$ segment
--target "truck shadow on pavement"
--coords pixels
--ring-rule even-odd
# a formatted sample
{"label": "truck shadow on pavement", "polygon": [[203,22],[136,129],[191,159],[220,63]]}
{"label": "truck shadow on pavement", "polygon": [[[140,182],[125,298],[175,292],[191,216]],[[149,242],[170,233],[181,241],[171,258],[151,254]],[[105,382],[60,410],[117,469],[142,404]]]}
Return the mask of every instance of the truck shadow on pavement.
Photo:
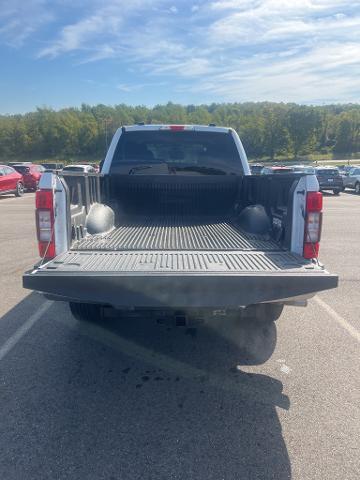
{"label": "truck shadow on pavement", "polygon": [[[245,329],[227,339],[215,325],[183,328],[159,325],[154,318],[136,317],[110,318],[100,323],[76,322],[72,317],[66,304],[54,303],[1,361],[2,389],[1,403],[2,419],[2,460],[0,464],[0,477],[8,479],[131,479],[291,479],[291,467],[276,408],[289,409],[289,399],[282,393],[283,385],[279,380],[260,374],[249,374],[241,370],[241,365],[249,363],[248,354],[239,338],[244,336]],[[41,305],[42,299],[38,294],[31,294],[1,318],[0,326],[1,345]],[[11,331],[12,320],[17,326]]]}

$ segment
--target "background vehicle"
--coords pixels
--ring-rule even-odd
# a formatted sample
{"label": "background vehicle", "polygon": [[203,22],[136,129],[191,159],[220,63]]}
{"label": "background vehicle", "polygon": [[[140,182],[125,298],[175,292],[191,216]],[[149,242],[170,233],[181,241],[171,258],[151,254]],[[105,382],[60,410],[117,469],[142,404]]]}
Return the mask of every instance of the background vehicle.
{"label": "background vehicle", "polygon": [[343,177],[343,182],[344,188],[348,188],[355,189],[356,194],[360,194],[360,168],[359,166],[355,166],[344,176]]}
{"label": "background vehicle", "polygon": [[256,175],[261,174],[261,172],[264,167],[264,165],[260,164],[249,164],[250,169],[252,174]]}
{"label": "background vehicle", "polygon": [[267,166],[262,169],[261,172],[262,175],[267,175],[278,174],[291,173],[293,172],[292,168],[288,166]]}
{"label": "background vehicle", "polygon": [[79,172],[88,173],[96,173],[96,171],[94,167],[90,165],[84,164],[76,164],[72,165],[68,165],[62,168],[65,171]]}
{"label": "background vehicle", "polygon": [[23,277],[24,287],[45,293],[49,299],[68,301],[73,314],[78,318],[100,317],[104,307],[120,309],[145,309],[159,311],[211,311],[219,309],[233,313],[240,318],[251,317],[261,322],[272,322],[280,316],[284,304],[303,302],[318,291],[336,287],[337,276],[331,275],[315,260],[319,252],[322,200],[315,175],[251,175],[244,149],[235,131],[229,128],[197,126],[137,125],[119,129],[115,134],[102,167],[101,175],[64,171],[57,175],[45,172],[36,199],[39,248],[42,262]]}
{"label": "background vehicle", "polygon": [[22,175],[13,168],[9,166],[5,165],[0,165],[0,195],[7,194],[14,194],[17,196],[22,196],[24,192],[24,186],[23,179]]}
{"label": "background vehicle", "polygon": [[9,161],[11,162],[6,162],[6,165],[9,166],[13,167],[15,165],[31,165],[32,162],[28,162],[26,161],[22,162],[18,161]]}
{"label": "background vehicle", "polygon": [[340,174],[339,169],[334,167],[318,167],[315,169],[317,178],[319,182],[320,191],[333,191],[334,194],[337,195],[343,190],[343,179]]}
{"label": "background vehicle", "polygon": [[50,170],[61,170],[64,166],[64,164],[62,163],[55,162],[53,163],[44,163],[40,164],[45,168],[43,169]]}
{"label": "background vehicle", "polygon": [[22,164],[16,164],[12,167],[23,176],[24,184],[25,189],[35,191],[37,190],[42,173],[45,171],[44,166],[30,163],[26,163]]}
{"label": "background vehicle", "polygon": [[339,169],[340,174],[343,176],[348,174],[352,168],[353,168],[357,165],[343,165],[338,167]]}
{"label": "background vehicle", "polygon": [[296,173],[315,174],[315,168],[311,166],[307,165],[293,165],[295,166],[291,166],[293,172]]}

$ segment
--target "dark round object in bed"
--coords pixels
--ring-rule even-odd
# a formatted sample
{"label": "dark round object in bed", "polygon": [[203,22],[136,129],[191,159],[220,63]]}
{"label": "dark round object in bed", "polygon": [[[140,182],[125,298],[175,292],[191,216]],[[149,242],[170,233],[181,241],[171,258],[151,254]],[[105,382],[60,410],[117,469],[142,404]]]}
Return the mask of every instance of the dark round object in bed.
{"label": "dark round object in bed", "polygon": [[241,228],[247,232],[255,234],[268,234],[271,228],[271,224],[270,219],[262,205],[252,205],[247,207],[242,210],[239,216],[238,223]]}

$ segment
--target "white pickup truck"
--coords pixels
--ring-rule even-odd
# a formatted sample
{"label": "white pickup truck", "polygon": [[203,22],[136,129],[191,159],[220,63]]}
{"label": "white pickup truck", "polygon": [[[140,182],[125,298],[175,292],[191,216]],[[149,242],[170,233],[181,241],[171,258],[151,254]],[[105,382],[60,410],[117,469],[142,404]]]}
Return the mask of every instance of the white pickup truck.
{"label": "white pickup truck", "polygon": [[99,174],[68,172],[47,172],[43,174],[36,196],[37,231],[41,261],[23,276],[24,287],[44,293],[47,298],[69,302],[73,314],[78,318],[100,318],[104,308],[190,311],[194,309],[231,311],[240,317],[253,317],[263,322],[272,322],[278,318],[285,304],[302,305],[317,292],[337,287],[338,277],[327,272],[318,260],[322,212],[322,197],[315,174],[287,173],[276,175],[251,176],[245,150],[236,132],[230,128],[211,126],[167,125],[134,125],[119,128],[115,134]]}

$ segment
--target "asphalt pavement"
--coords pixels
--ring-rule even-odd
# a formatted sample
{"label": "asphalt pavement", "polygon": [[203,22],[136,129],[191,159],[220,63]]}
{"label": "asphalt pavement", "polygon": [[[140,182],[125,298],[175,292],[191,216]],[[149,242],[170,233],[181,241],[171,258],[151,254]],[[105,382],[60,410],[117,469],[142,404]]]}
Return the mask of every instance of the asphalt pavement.
{"label": "asphalt pavement", "polygon": [[[344,192],[338,197],[327,195],[324,200],[324,218],[321,258],[328,270],[340,274],[339,289],[322,293],[310,301],[307,308],[287,307],[276,326],[262,329],[250,325],[236,326],[222,319],[206,324],[180,328],[143,316],[109,318],[101,324],[80,324],[73,319],[66,304],[47,301],[37,294],[21,289],[21,274],[37,261],[34,219],[34,194],[27,194],[22,198],[0,197],[0,447],[0,476],[1,480],[24,479],[106,479],[110,480],[179,479],[229,480],[238,479],[354,480],[360,478],[359,432],[360,420],[360,354],[360,248],[360,196]],[[276,346],[272,356],[264,362],[265,349]]]}

